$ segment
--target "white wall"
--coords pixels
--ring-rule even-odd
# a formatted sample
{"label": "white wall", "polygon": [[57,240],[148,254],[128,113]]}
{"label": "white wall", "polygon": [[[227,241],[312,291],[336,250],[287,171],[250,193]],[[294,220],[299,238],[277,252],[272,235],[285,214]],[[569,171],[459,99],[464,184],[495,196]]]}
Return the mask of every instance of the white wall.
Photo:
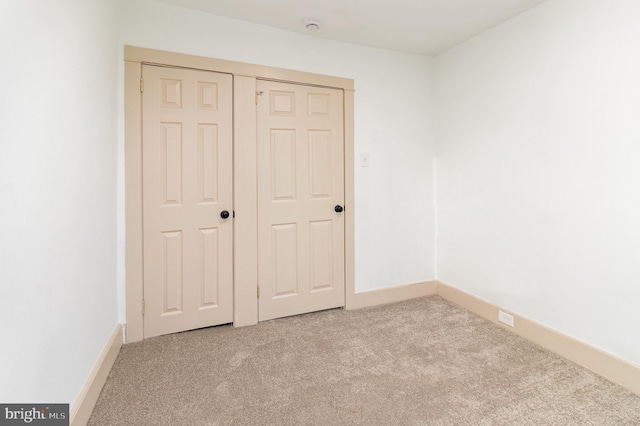
{"label": "white wall", "polygon": [[109,0],[5,0],[0,3],[0,80],[3,86],[0,101],[0,190],[2,197],[0,212],[0,306],[0,402],[74,402],[117,323],[116,272],[116,96],[117,84],[116,3]]}
{"label": "white wall", "polygon": [[[370,153],[370,167],[355,169],[356,220],[356,290],[361,291],[434,279],[434,238],[433,193],[423,187],[431,188],[433,183],[432,148],[429,123],[430,89],[431,59],[424,56],[400,53],[335,42],[208,14],[148,0],[127,0],[121,2],[121,44],[325,74],[354,79],[356,88],[355,101],[355,153]],[[121,279],[120,286],[121,321],[124,321],[124,283]],[[124,211],[120,208],[120,240],[123,236]],[[124,261],[122,256],[119,260],[122,271]],[[123,137],[121,133],[120,149],[123,149]],[[120,177],[124,173],[121,159]]]}
{"label": "white wall", "polygon": [[640,54],[638,49],[640,4],[637,0],[551,0],[435,58],[438,232],[437,274],[439,279],[636,363],[640,363],[640,342],[638,338],[640,289]]}

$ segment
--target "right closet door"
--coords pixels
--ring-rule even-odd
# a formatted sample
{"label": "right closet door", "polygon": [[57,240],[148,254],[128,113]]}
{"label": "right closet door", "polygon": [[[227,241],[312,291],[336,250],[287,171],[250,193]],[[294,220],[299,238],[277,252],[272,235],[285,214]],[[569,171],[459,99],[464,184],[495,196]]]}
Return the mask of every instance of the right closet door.
{"label": "right closet door", "polygon": [[259,321],[344,306],[345,302],[344,253],[344,135],[343,90],[258,80],[257,138],[258,200],[258,263]]}

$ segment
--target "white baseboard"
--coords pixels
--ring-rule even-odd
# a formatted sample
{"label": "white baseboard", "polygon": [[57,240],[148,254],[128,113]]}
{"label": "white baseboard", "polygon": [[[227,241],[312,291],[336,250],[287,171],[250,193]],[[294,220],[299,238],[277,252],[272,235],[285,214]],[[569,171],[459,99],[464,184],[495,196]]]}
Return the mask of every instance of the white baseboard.
{"label": "white baseboard", "polygon": [[71,409],[70,418],[70,425],[75,426],[79,426],[86,425],[89,419],[110,371],[116,359],[122,345],[122,325],[118,324],[115,328],[78,397]]}
{"label": "white baseboard", "polygon": [[[640,365],[635,364],[553,329],[505,309],[483,299],[441,282],[436,283],[436,294],[484,318],[573,362],[588,369],[640,396]],[[514,317],[514,327],[510,327],[498,321],[498,310],[508,313]]]}
{"label": "white baseboard", "polygon": [[356,293],[349,297],[347,301],[346,309],[351,310],[393,303],[436,294],[436,281],[429,281],[420,283],[398,286]]}

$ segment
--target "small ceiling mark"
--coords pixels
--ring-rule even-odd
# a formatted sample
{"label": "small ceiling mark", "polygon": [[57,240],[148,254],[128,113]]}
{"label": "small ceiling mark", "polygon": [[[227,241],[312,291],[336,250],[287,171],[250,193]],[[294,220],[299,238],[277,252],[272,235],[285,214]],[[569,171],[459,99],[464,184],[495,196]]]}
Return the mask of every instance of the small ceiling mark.
{"label": "small ceiling mark", "polygon": [[320,28],[320,23],[317,19],[309,18],[305,20],[305,26],[308,31],[318,31]]}

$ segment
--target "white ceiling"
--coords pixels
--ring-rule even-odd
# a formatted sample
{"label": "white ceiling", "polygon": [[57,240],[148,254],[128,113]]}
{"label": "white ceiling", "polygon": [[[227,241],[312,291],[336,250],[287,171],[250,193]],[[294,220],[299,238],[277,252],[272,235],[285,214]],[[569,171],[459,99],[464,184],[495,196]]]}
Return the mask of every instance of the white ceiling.
{"label": "white ceiling", "polygon": [[[329,39],[407,52],[435,55],[496,25],[546,0],[157,0],[163,2],[220,15]],[[315,18],[321,22],[321,30],[311,33],[304,26],[306,18]]]}

